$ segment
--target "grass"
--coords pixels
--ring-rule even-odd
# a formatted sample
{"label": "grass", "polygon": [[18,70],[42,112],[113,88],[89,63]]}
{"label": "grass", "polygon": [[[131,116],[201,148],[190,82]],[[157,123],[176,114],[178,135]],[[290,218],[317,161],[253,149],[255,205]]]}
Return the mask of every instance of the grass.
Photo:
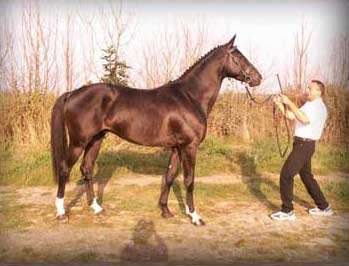
{"label": "grass", "polygon": [[30,185],[45,185],[52,184],[52,181],[48,178],[52,176],[51,171],[50,152],[47,150],[39,152],[33,151],[28,150],[28,151],[19,152],[3,151],[0,156],[2,166],[0,170],[1,184],[7,184]]}
{"label": "grass", "polygon": [[[241,143],[238,139],[230,138],[220,138],[209,136],[199,148],[196,169],[196,176],[208,176],[218,174],[238,174],[255,177],[265,172],[274,173],[279,173],[284,159],[280,158],[274,139],[266,139],[248,144]],[[162,175],[167,165],[170,151],[158,148],[151,148],[134,145],[126,142],[119,149],[115,149],[115,142],[110,135],[103,144],[100,154],[97,160],[94,174],[100,179],[108,181],[110,178],[131,175]],[[22,146],[14,148],[0,148],[0,185],[18,185],[22,186],[53,185],[49,146],[41,144],[36,147],[30,147]],[[349,173],[349,151],[344,147],[340,147],[327,144],[319,143],[313,159],[313,170],[315,174],[327,175],[340,172]],[[73,169],[71,177],[72,181],[80,179],[79,167],[80,160]]]}
{"label": "grass", "polygon": [[[218,173],[237,173],[248,176],[256,176],[260,172],[279,173],[285,158],[281,158],[278,151],[275,139],[265,139],[247,144],[242,144],[238,140],[230,138],[222,139],[209,136],[200,147],[197,164],[197,175],[200,176],[210,175]],[[317,174],[325,175],[337,172],[349,173],[349,152],[347,148],[323,143],[319,143],[312,162],[313,172]],[[282,143],[283,149],[288,142],[283,139]],[[288,152],[292,149],[292,141],[291,143]]]}

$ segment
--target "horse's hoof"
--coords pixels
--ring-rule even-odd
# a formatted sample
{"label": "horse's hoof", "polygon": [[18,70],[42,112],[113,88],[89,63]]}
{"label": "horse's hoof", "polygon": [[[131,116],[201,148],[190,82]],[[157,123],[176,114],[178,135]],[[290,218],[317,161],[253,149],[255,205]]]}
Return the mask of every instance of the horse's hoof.
{"label": "horse's hoof", "polygon": [[106,213],[104,209],[99,210],[101,211],[95,212],[93,213],[97,216],[104,216]]}
{"label": "horse's hoof", "polygon": [[203,226],[207,224],[201,219],[197,220],[194,220],[196,221],[191,220],[192,224],[196,226]]}
{"label": "horse's hoof", "polygon": [[166,218],[171,218],[175,216],[170,212],[162,212],[162,217],[168,219]]}
{"label": "horse's hoof", "polygon": [[57,215],[57,217],[56,218],[59,223],[68,223],[68,216],[65,214],[61,214],[63,215]]}
{"label": "horse's hoof", "polygon": [[201,226],[205,226],[206,224],[201,218],[199,221]]}

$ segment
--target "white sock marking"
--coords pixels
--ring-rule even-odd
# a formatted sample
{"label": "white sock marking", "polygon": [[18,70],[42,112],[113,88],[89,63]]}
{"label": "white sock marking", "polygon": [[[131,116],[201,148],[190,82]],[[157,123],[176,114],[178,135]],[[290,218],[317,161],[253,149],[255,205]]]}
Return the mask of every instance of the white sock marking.
{"label": "white sock marking", "polygon": [[57,211],[57,216],[63,215],[65,214],[64,203],[64,198],[58,198],[57,196],[55,203],[55,204]]}
{"label": "white sock marking", "polygon": [[192,220],[192,223],[198,225],[202,224],[201,223],[202,218],[200,217],[202,216],[198,215],[196,211],[192,212],[190,212],[189,207],[186,205],[185,204],[186,210],[186,214],[190,216]]}
{"label": "white sock marking", "polygon": [[100,213],[103,209],[98,203],[97,200],[97,198],[94,198],[92,204],[90,206],[94,211],[95,215],[96,214]]}

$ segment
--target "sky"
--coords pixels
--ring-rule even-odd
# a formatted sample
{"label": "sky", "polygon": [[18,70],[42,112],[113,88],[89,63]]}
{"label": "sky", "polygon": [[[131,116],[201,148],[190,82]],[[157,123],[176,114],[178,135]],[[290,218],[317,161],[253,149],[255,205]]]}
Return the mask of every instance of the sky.
{"label": "sky", "polygon": [[[140,33],[137,37],[144,40],[152,37],[154,32],[173,31],[178,20],[187,25],[193,24],[197,21],[205,21],[213,45],[227,41],[236,33],[237,35],[236,43],[243,54],[247,54],[251,46],[256,51],[258,59],[265,67],[274,66],[272,72],[276,73],[284,71],[284,67],[289,65],[293,59],[293,52],[295,37],[304,23],[312,34],[309,50],[309,60],[311,65],[316,66],[324,63],[325,59],[332,50],[331,45],[336,36],[348,34],[348,28],[346,28],[346,19],[349,14],[349,1],[197,1],[193,2],[179,1],[170,1],[166,2],[150,1],[149,5],[141,1],[134,1],[124,5],[126,9],[136,14],[141,18]],[[277,87],[275,76],[269,81],[271,87]]]}
{"label": "sky", "polygon": [[[346,25],[346,19],[349,14],[349,1],[317,1],[313,0],[297,1],[226,1],[222,0],[214,1],[161,1],[157,0],[143,1],[122,1],[124,12],[131,20],[136,30],[128,32],[133,35],[131,41],[123,48],[126,59],[130,65],[136,65],[139,54],[132,52],[139,50],[146,44],[165,33],[175,32],[178,28],[178,24],[184,24],[190,27],[199,23],[204,23],[209,38],[207,47],[214,46],[228,41],[233,35],[237,34],[236,43],[241,51],[248,56],[248,51],[252,48],[261,65],[265,68],[273,65],[271,72],[275,73],[284,71],[291,63],[295,37],[304,23],[312,34],[309,50],[309,63],[314,68],[325,63],[325,59],[333,50],[333,42],[338,35],[349,35]],[[62,18],[69,12],[76,11],[87,16],[102,7],[108,7],[112,1],[38,1],[47,19],[53,18],[55,14]],[[0,8],[11,15],[15,22],[23,3],[20,1],[0,1]],[[277,83],[275,78],[269,78],[270,87],[275,87]],[[84,33],[77,30],[76,37]]]}
{"label": "sky", "polygon": [[[306,23],[312,34],[312,55],[318,56],[317,52],[329,48],[336,35],[349,33],[346,27],[346,18],[349,14],[349,1],[317,1],[313,0],[297,1],[226,1],[222,0],[214,1],[161,1],[157,0],[143,1],[123,1],[124,11],[137,23],[137,31],[134,42],[146,41],[152,38],[157,34],[165,31],[170,32],[176,30],[177,23],[194,24],[199,21],[204,21],[213,43],[227,40],[236,33],[238,37],[238,42],[242,49],[251,45],[263,48],[263,53],[265,57],[285,55],[285,49],[292,50],[295,35],[300,29],[302,23]],[[75,4],[57,1],[58,5],[66,10],[73,6],[88,13],[102,5],[108,6],[109,1],[98,2],[94,1],[74,1]]]}

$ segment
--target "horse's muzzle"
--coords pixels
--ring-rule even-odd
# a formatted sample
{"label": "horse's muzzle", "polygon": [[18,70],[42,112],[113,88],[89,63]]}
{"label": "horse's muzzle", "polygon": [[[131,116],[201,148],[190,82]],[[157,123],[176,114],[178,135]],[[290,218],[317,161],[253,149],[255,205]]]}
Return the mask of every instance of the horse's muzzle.
{"label": "horse's muzzle", "polygon": [[249,82],[248,83],[250,87],[252,87],[260,85],[261,81],[261,79],[257,79],[259,80],[252,80]]}

